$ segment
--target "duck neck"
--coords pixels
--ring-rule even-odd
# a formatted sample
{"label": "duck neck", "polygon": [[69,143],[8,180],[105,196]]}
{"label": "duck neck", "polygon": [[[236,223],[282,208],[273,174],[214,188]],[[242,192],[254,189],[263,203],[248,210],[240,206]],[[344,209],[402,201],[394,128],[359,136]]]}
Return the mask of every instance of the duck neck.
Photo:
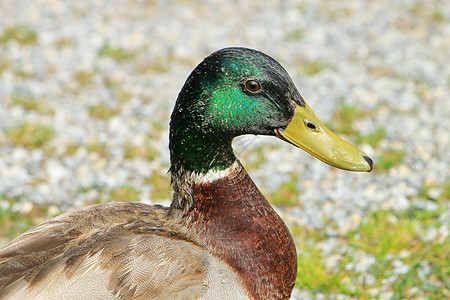
{"label": "duck neck", "polygon": [[[178,173],[182,170],[186,172],[205,173],[212,171],[223,170],[229,167],[234,162],[236,158],[231,147],[232,137],[213,135],[207,135],[191,130],[188,126],[182,130],[171,130],[170,144],[169,144],[171,159],[171,173]],[[171,141],[177,141],[175,144]]]}
{"label": "duck neck", "polygon": [[194,232],[194,238],[204,244],[213,255],[223,260],[239,275],[250,299],[289,299],[295,281],[297,264],[295,246],[291,235],[287,227],[258,189],[238,160],[234,160],[230,167],[223,170],[206,172],[201,174],[193,172],[180,172],[179,176],[172,175],[175,194],[171,208],[171,212],[180,216]]}

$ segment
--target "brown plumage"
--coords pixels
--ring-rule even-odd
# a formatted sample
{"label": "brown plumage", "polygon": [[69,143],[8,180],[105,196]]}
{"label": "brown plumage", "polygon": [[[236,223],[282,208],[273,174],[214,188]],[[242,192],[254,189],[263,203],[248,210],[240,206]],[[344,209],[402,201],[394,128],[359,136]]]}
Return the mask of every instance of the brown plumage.
{"label": "brown plumage", "polygon": [[[191,286],[190,294],[195,295],[201,292],[201,283],[205,266],[204,258],[208,254],[203,248],[183,234],[179,224],[173,222],[169,223],[166,208],[145,205],[137,203],[113,203],[92,206],[84,209],[72,211],[42,224],[33,230],[21,236],[0,252],[0,299],[23,288],[29,289],[32,296],[41,299],[64,299],[65,296],[76,297],[84,293],[87,298],[100,296],[89,292],[93,274],[105,282],[100,298],[112,296],[121,299],[147,299],[163,295],[175,295]],[[53,287],[38,297],[40,291],[46,289],[49,285]],[[69,286],[74,286],[73,291]]]}
{"label": "brown plumage", "polygon": [[246,288],[253,299],[284,299],[289,297],[295,282],[297,268],[296,251],[294,242],[288,228],[263,196],[242,166],[238,161],[237,166],[230,175],[209,183],[197,183],[192,186],[193,204],[187,215],[199,237],[208,245],[212,245],[212,254],[222,259],[239,274],[243,277]]}

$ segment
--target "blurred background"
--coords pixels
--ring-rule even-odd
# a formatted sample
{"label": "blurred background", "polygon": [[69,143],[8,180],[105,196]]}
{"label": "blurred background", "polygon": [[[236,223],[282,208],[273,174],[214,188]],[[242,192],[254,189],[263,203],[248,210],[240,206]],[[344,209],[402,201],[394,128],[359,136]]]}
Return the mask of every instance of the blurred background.
{"label": "blurred background", "polygon": [[371,173],[351,173],[331,168],[298,149],[273,138],[243,137],[234,142],[236,153],[257,184],[289,226],[297,242],[299,269],[293,299],[442,299],[450,297],[449,265],[450,173],[450,2],[442,0],[371,1],[367,0],[341,1],[330,0],[276,1],[165,1],[111,0],[107,1],[1,0],[0,5],[0,240],[1,245],[38,223],[69,209],[109,201],[135,201],[170,205],[168,122],[177,94],[192,69],[211,52],[229,46],[243,46],[263,51],[278,60],[289,72],[300,92],[320,118],[337,133],[375,158],[375,170]]}

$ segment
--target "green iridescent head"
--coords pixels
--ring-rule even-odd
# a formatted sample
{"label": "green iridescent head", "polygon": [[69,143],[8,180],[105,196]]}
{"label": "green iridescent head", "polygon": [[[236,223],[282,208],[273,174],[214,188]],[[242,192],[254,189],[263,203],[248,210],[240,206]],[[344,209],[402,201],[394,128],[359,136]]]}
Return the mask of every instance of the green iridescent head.
{"label": "green iridescent head", "polygon": [[171,117],[170,132],[171,172],[177,171],[181,169],[188,171],[205,172],[212,169],[220,170],[230,166],[236,158],[231,147],[232,139],[237,136],[247,134],[275,135],[297,146],[301,147],[283,136],[283,132],[291,122],[297,110],[308,107],[305,103],[285,69],[274,59],[258,51],[244,48],[226,48],[213,53],[207,57],[193,70],[179,94]]}
{"label": "green iridescent head", "polygon": [[294,111],[293,99],[301,104],[302,99],[289,76],[280,64],[270,57],[260,52],[244,48],[228,48],[217,51],[206,58],[193,70],[179,94],[170,122],[170,145],[172,165],[172,169],[182,166],[186,170],[203,172],[212,169],[222,169],[230,165],[235,159],[231,146],[231,142],[234,137],[245,134],[257,134],[274,135],[274,128],[286,127]]}

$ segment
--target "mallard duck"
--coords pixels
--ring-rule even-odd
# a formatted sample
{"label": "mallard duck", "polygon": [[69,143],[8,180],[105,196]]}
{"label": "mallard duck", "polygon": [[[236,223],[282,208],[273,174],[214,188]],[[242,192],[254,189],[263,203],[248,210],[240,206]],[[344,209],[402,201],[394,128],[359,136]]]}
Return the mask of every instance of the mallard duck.
{"label": "mallard duck", "polygon": [[296,248],[288,228],[259,190],[233,152],[232,138],[246,134],[275,136],[304,150],[331,166],[352,171],[372,171],[372,161],[366,154],[337,137],[321,123],[301,96],[285,69],[271,57],[255,50],[243,48],[225,48],[206,57],[191,73],[178,96],[170,122],[171,179],[173,187],[173,201],[170,207],[154,206],[130,202],[101,204],[71,211],[43,223],[18,237],[0,251],[0,299],[288,299],[293,289],[297,271]]}

